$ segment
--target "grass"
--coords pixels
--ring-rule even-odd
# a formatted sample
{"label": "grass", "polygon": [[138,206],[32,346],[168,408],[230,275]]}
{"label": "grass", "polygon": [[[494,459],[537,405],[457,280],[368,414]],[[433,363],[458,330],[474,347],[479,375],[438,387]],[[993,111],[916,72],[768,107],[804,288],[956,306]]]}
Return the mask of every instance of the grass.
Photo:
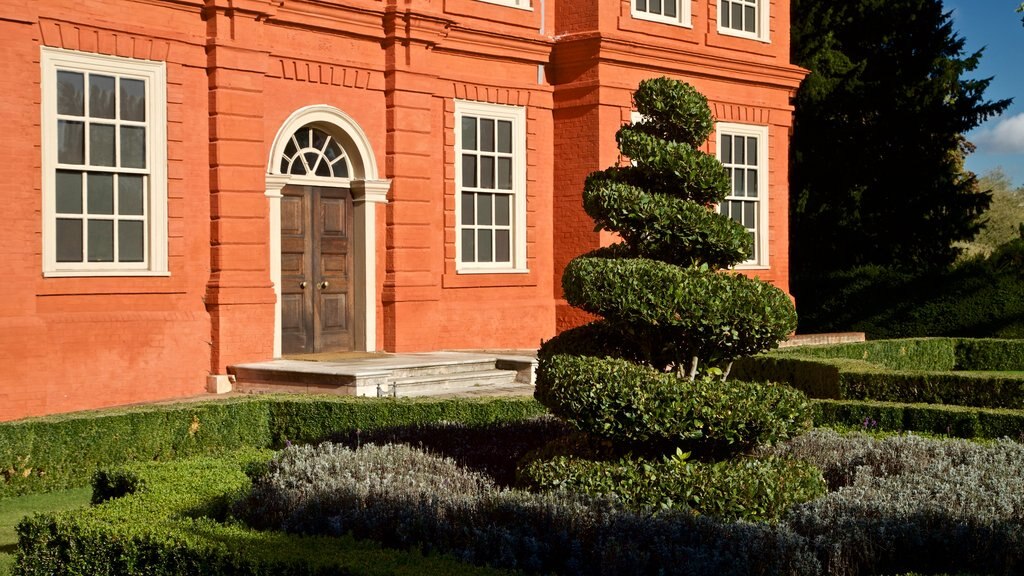
{"label": "grass", "polygon": [[11,573],[14,563],[14,554],[17,544],[17,535],[15,528],[19,521],[25,516],[35,513],[54,512],[68,510],[84,506],[89,504],[92,491],[90,487],[82,487],[62,491],[0,499],[0,576],[7,576]]}

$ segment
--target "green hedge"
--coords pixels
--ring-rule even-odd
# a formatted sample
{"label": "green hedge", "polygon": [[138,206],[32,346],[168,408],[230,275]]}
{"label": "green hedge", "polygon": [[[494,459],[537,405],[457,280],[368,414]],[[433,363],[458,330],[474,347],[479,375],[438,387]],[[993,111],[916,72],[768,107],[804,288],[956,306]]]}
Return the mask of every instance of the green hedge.
{"label": "green hedge", "polygon": [[909,431],[939,434],[963,438],[986,438],[991,439],[1007,437],[1024,441],[1024,411],[1018,410],[973,408],[957,406],[866,401],[819,400],[812,400],[814,424],[819,427],[859,428],[868,431]]}
{"label": "green hedge", "polygon": [[834,345],[795,347],[781,350],[773,353],[783,357],[794,356],[829,359],[843,359],[861,360],[893,370],[952,371],[958,363],[958,340],[947,338],[915,338],[910,339],[880,340]]}
{"label": "green hedge", "polygon": [[[190,574],[217,575],[349,575],[433,574],[442,575],[499,574],[503,572],[465,565],[448,558],[382,549],[376,544],[343,538],[297,537],[271,531],[256,531],[238,523],[222,522],[228,504],[251,484],[242,468],[270,459],[270,452],[250,450],[216,458],[201,458],[162,463],[139,463],[99,474],[94,499],[102,502],[85,510],[26,518],[19,526],[19,551],[14,576],[64,575],[113,576]],[[123,493],[123,497],[103,500]]]}
{"label": "green hedge", "polygon": [[991,408],[1024,409],[1024,373],[985,374],[976,372],[956,372],[952,368],[964,368],[977,371],[1024,371],[1024,342],[1008,340],[930,339],[908,339],[828,346],[793,348],[738,360],[733,367],[733,376],[743,380],[785,382],[815,398],[943,404]]}
{"label": "green hedge", "polygon": [[85,485],[98,467],[135,461],[170,460],[193,455],[212,455],[248,447],[262,448],[282,445],[289,441],[312,442],[340,432],[447,421],[475,424],[517,420],[544,413],[544,408],[531,399],[451,400],[381,399],[319,396],[313,397],[268,395],[262,396],[79,413],[0,423],[0,497],[53,490]]}

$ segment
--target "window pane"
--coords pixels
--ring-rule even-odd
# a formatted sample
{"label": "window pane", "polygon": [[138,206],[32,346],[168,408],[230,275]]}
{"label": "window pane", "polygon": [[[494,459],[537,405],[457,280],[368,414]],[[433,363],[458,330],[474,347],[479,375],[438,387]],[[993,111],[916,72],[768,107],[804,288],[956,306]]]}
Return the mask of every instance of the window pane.
{"label": "window pane", "polygon": [[721,142],[722,148],[720,152],[720,160],[725,163],[732,163],[732,137],[728,135],[723,135],[721,138]]}
{"label": "window pane", "polygon": [[132,175],[120,175],[118,178],[118,213],[122,215],[144,215],[143,189],[143,177]]}
{"label": "window pane", "polygon": [[646,0],[636,0],[635,4],[636,8],[637,11],[642,12],[646,12]]}
{"label": "window pane", "polygon": [[475,229],[463,229],[461,232],[461,260],[464,262],[475,262]]}
{"label": "window pane", "polygon": [[746,141],[747,143],[747,163],[750,165],[758,165],[758,158],[757,149],[758,139],[755,137],[747,137]]}
{"label": "window pane", "polygon": [[743,164],[746,162],[745,157],[745,138],[741,136],[735,136],[734,138],[735,148],[734,153],[735,151],[734,163],[739,164]]}
{"label": "window pane", "polygon": [[301,156],[305,161],[305,169],[307,170],[306,174],[310,174],[316,169],[317,165],[320,155],[315,152],[310,151],[305,153]]}
{"label": "window pane", "polygon": [[118,257],[120,262],[142,262],[144,251],[144,223],[141,221],[120,221],[118,224]]}
{"label": "window pane", "polygon": [[753,232],[750,233],[751,242],[750,244],[751,248],[750,252],[748,252],[747,256],[748,260],[754,259],[757,252],[757,241],[756,234]]}
{"label": "window pane", "polygon": [[477,157],[475,155],[465,154],[462,157],[462,187],[477,187],[477,174],[476,161]]}
{"label": "window pane", "polygon": [[664,7],[664,15],[673,18],[677,16],[677,12],[676,8],[678,0],[666,0]]}
{"label": "window pane", "polygon": [[756,17],[755,8],[751,6],[746,6],[744,11],[745,15],[744,24],[744,30],[748,32],[755,33],[756,31]]}
{"label": "window pane", "polygon": [[493,195],[489,194],[477,194],[477,225],[492,225],[492,201]]}
{"label": "window pane", "polygon": [[757,203],[753,202],[744,202],[744,225],[749,228],[756,228],[756,209]]}
{"label": "window pane", "polygon": [[474,203],[475,193],[467,193],[463,192],[461,196],[461,224],[466,225],[470,225],[474,224],[474,218],[475,212]]}
{"label": "window pane", "polygon": [[495,150],[495,126],[494,128],[495,121],[492,119],[480,119],[480,150],[492,152]]}
{"label": "window pane", "polygon": [[64,171],[57,170],[56,175],[56,209],[57,213],[73,214],[82,214],[82,173],[78,172]]}
{"label": "window pane", "polygon": [[87,229],[88,235],[88,262],[113,262],[113,221],[109,220],[89,220]]}
{"label": "window pane", "polygon": [[340,158],[332,164],[333,174],[336,177],[340,177],[344,178],[349,177],[348,165],[344,158]]}
{"label": "window pane", "polygon": [[661,6],[661,0],[649,0],[649,12],[655,14],[661,14],[662,11]]}
{"label": "window pane", "polygon": [[87,204],[89,213],[94,214],[113,215],[113,174],[88,174],[88,187]]}
{"label": "window pane", "polygon": [[492,230],[488,229],[484,229],[482,230],[478,230],[478,262],[493,262]]}
{"label": "window pane", "polygon": [[114,166],[115,127],[111,125],[98,124],[92,123],[89,128],[90,164],[94,166]]}
{"label": "window pane", "polygon": [[312,147],[318,150],[322,150],[326,144],[329,137],[324,131],[317,129],[311,129],[312,141]]}
{"label": "window pane", "polygon": [[82,262],[82,220],[76,219],[57,219],[56,226],[57,262]]}
{"label": "window pane", "polygon": [[512,123],[509,121],[498,121],[497,125],[498,133],[498,152],[507,153],[512,153]]}
{"label": "window pane", "polygon": [[743,15],[743,7],[738,3],[733,3],[731,6],[731,24],[728,26],[733,29],[739,30],[743,29],[742,21]]}
{"label": "window pane", "polygon": [[463,150],[477,150],[477,119],[474,117],[462,117],[462,124],[461,145]]}
{"label": "window pane", "polygon": [[323,151],[324,155],[328,160],[333,161],[341,155],[342,153],[340,146],[338,145],[336,141],[331,140]]}
{"label": "window pane", "polygon": [[759,192],[758,189],[758,183],[757,170],[753,169],[747,169],[747,196],[753,197],[757,197]]}
{"label": "window pane", "polygon": [[123,77],[120,81],[120,116],[122,120],[137,121],[141,122],[146,120],[145,107],[145,82],[141,80],[125,79]]}
{"label": "window pane", "polygon": [[316,166],[315,173],[317,176],[326,177],[331,177],[331,167],[326,158],[321,157],[319,164]]}
{"label": "window pane", "polygon": [[730,14],[730,3],[724,0],[721,0],[719,14],[720,21],[722,26],[727,28],[731,27]]}
{"label": "window pane", "polygon": [[94,74],[90,74],[89,79],[90,90],[89,91],[89,116],[96,118],[104,118],[111,119],[115,118],[115,80],[113,77]]}
{"label": "window pane", "polygon": [[506,230],[495,230],[495,262],[510,262],[510,231]]}
{"label": "window pane", "polygon": [[296,131],[295,135],[295,139],[298,145],[298,149],[308,148],[310,145],[310,128],[303,127]]}
{"label": "window pane", "polygon": [[495,224],[501,226],[508,226],[510,223],[510,210],[511,196],[507,195],[495,195]]}
{"label": "window pane", "polygon": [[743,225],[742,216],[742,208],[743,203],[739,201],[730,201],[730,216],[737,222]]}
{"label": "window pane", "polygon": [[63,114],[79,116],[84,116],[84,79],[83,74],[73,72],[57,71],[57,110],[58,114]]}
{"label": "window pane", "polygon": [[745,171],[742,169],[735,169],[733,172],[733,196],[745,196],[745,177],[744,179]]}
{"label": "window pane", "polygon": [[70,164],[84,164],[84,123],[75,121],[70,121],[58,120],[58,162]]}
{"label": "window pane", "polygon": [[480,158],[481,163],[480,188],[492,189],[495,188],[495,158],[493,157],[484,156]]}
{"label": "window pane", "polygon": [[505,190],[512,190],[512,158],[501,157],[497,159],[498,161],[498,188]]}

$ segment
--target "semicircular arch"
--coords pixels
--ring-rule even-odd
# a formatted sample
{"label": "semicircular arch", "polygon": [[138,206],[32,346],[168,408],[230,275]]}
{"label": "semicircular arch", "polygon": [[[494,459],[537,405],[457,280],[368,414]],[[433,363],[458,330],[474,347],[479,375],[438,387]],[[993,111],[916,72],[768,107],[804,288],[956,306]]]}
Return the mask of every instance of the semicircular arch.
{"label": "semicircular arch", "polygon": [[329,105],[319,104],[301,108],[292,113],[281,125],[275,137],[270,150],[267,167],[267,173],[273,175],[287,175],[282,169],[282,159],[291,159],[293,155],[286,152],[296,133],[304,128],[311,128],[327,134],[341,147],[351,167],[351,172],[347,178],[365,180],[374,180],[379,177],[378,168],[369,139],[357,122],[341,110]]}

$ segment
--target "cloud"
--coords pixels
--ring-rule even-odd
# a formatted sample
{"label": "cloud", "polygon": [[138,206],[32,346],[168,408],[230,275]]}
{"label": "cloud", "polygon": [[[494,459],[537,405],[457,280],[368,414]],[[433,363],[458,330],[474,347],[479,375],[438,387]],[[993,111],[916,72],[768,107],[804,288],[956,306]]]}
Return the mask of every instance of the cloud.
{"label": "cloud", "polygon": [[977,145],[980,150],[993,153],[1024,154],[1024,112],[1011,116],[997,119],[994,126],[980,129],[971,139],[973,143]]}

